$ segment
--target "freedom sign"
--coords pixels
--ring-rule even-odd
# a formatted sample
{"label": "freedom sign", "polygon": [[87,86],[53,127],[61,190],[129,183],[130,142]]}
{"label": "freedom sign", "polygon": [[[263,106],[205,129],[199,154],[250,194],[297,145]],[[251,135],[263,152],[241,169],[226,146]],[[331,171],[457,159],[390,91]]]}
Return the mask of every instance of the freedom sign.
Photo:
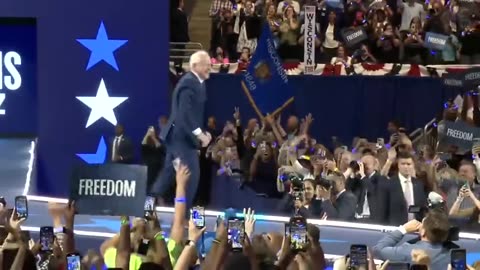
{"label": "freedom sign", "polygon": [[438,130],[440,138],[439,145],[439,150],[447,151],[450,146],[454,146],[458,148],[457,153],[464,153],[472,149],[473,144],[475,139],[480,137],[480,129],[475,127],[470,126],[465,123],[461,121],[454,122],[446,121],[438,125]]}
{"label": "freedom sign", "polygon": [[146,195],[147,167],[140,165],[112,164],[104,165],[87,165],[76,167],[72,173],[70,199],[75,201],[75,206],[80,214],[97,215],[120,216],[124,215],[131,216],[143,216]]}

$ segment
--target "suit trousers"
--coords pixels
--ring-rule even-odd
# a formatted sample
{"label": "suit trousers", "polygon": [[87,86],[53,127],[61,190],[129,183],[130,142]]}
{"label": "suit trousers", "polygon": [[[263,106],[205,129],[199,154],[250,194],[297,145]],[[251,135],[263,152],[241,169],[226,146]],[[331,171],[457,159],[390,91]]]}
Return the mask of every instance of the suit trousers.
{"label": "suit trousers", "polygon": [[187,183],[186,190],[186,194],[187,218],[189,215],[189,210],[192,206],[198,188],[200,176],[200,168],[198,150],[188,145],[175,143],[166,145],[166,156],[163,169],[152,187],[151,194],[164,198],[167,194],[174,183],[176,173],[173,164],[173,160],[179,158],[182,164],[187,166],[190,172],[190,178]]}

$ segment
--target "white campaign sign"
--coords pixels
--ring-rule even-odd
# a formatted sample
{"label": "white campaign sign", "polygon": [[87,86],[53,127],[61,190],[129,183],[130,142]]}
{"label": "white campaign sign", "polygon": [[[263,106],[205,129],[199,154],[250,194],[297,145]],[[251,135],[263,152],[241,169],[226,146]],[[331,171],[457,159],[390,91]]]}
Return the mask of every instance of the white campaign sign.
{"label": "white campaign sign", "polygon": [[305,12],[304,35],[304,57],[305,69],[304,74],[312,74],[315,69],[316,64],[315,63],[315,47],[316,25],[316,6],[305,6]]}

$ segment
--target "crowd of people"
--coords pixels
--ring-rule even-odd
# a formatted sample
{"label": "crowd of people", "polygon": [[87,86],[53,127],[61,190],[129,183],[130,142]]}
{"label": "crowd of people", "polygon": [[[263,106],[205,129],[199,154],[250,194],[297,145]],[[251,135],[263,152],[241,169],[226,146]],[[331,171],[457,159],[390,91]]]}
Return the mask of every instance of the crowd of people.
{"label": "crowd of people", "polygon": [[[350,65],[356,63],[398,63],[421,64],[480,64],[480,52],[478,46],[480,39],[480,22],[478,2],[462,0],[446,1],[437,0],[421,2],[414,0],[399,1],[395,0],[376,0],[372,1],[352,0],[341,1],[317,0],[287,0],[283,1],[271,0],[212,0],[209,12],[212,21],[210,49],[213,63],[227,64],[233,61],[241,63],[248,62],[248,57],[255,51],[263,23],[268,23],[273,34],[280,57],[285,60],[303,61],[304,39],[304,5],[316,6],[315,46],[316,63],[329,63],[333,65]],[[443,50],[428,49],[425,45],[425,36],[428,32],[449,36]],[[369,37],[362,42],[352,45],[346,44],[343,34],[346,30],[363,28]]]}

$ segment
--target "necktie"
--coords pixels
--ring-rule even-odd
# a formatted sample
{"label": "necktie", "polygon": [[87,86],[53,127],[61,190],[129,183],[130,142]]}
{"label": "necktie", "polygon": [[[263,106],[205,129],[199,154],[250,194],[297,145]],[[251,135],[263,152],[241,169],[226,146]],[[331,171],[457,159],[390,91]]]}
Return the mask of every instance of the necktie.
{"label": "necktie", "polygon": [[[407,206],[407,210],[409,206],[414,205],[413,197],[413,193],[411,187],[411,181],[407,180],[403,183],[405,183],[405,188],[404,195]],[[414,214],[409,213],[408,215],[408,219],[411,220],[415,218],[414,215]]]}

